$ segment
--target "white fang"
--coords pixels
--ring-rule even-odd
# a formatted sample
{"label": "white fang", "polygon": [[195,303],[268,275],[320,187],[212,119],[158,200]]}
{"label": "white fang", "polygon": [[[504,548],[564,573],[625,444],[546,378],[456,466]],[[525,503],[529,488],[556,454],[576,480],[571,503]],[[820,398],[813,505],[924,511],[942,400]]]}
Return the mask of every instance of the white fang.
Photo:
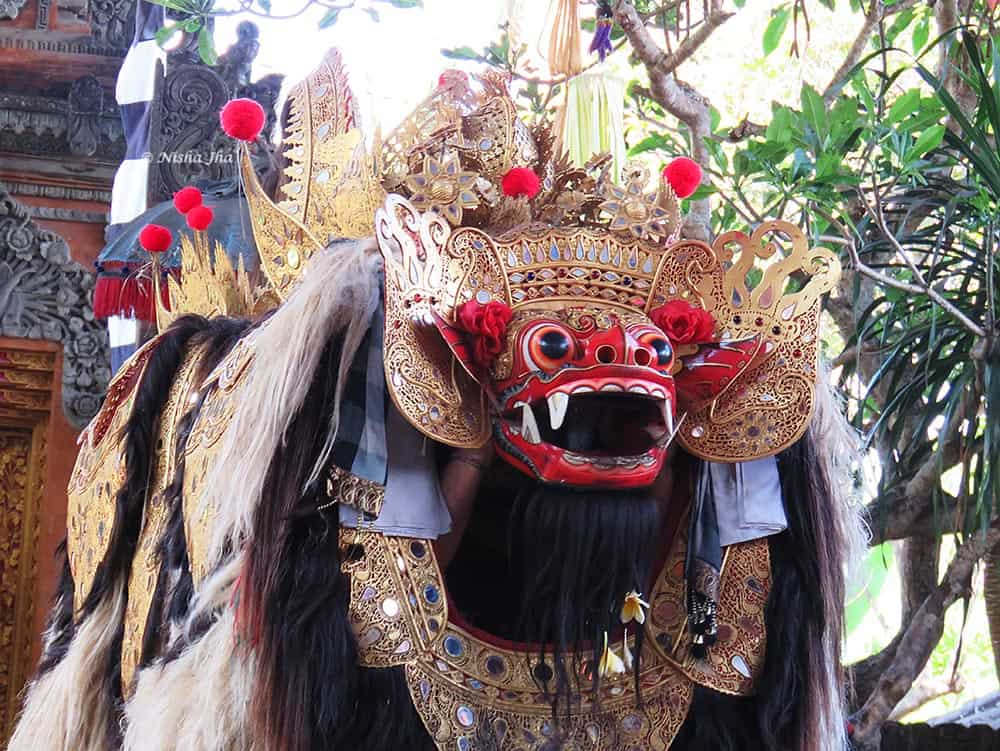
{"label": "white fang", "polygon": [[561,392],[551,393],[547,398],[551,429],[558,430],[564,422],[569,402],[569,395]]}
{"label": "white fang", "polygon": [[540,434],[531,405],[526,404],[522,404],[522,419],[521,434],[524,439],[530,443],[540,443]]}

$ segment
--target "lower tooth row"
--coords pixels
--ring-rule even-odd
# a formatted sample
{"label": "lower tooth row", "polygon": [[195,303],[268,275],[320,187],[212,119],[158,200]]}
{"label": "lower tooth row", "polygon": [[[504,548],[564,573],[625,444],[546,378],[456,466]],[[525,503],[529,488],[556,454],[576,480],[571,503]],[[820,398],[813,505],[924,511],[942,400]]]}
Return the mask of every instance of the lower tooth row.
{"label": "lower tooth row", "polygon": [[606,470],[618,468],[627,469],[634,469],[641,465],[649,467],[655,463],[655,457],[651,451],[639,457],[590,457],[568,452],[564,452],[563,456],[568,463],[576,465],[591,465],[597,468]]}

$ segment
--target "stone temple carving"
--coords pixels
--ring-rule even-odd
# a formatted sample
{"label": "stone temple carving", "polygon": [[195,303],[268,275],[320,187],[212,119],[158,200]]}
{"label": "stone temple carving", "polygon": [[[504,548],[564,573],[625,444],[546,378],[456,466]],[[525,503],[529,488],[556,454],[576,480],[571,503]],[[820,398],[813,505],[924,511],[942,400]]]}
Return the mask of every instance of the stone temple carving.
{"label": "stone temple carving", "polygon": [[62,341],[64,353],[62,383],[63,410],[72,425],[81,428],[96,414],[110,377],[107,334],[103,326],[93,317],[92,298],[95,277],[86,268],[71,259],[68,246],[58,234],[40,228],[31,220],[25,208],[0,187],[0,336]]}

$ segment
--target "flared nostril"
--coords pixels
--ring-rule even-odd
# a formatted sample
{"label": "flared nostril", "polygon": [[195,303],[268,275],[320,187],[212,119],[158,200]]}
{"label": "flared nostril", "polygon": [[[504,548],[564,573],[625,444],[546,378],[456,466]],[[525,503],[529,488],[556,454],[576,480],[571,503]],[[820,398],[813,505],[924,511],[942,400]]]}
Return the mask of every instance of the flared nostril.
{"label": "flared nostril", "polygon": [[602,345],[596,351],[596,357],[598,361],[603,364],[611,364],[616,362],[617,358],[617,352],[614,347],[607,345]]}
{"label": "flared nostril", "polygon": [[652,360],[652,356],[650,352],[643,348],[635,351],[634,358],[636,365],[643,366],[648,366]]}

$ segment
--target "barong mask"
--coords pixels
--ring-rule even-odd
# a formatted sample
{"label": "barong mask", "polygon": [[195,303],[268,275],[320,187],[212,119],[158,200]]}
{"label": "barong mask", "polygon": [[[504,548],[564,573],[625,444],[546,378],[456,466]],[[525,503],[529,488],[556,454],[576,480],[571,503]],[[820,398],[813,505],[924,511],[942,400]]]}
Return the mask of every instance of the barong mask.
{"label": "barong mask", "polygon": [[818,354],[819,298],[836,284],[840,262],[828,249],[811,249],[797,227],[781,221],[764,222],[753,234],[726,233],[710,244],[681,238],[681,202],[668,181],[633,163],[620,176],[610,174],[610,159],[598,156],[580,168],[561,155],[547,123],[530,128],[518,118],[503,77],[492,72],[474,80],[455,72],[442,76],[438,88],[405,122],[368,152],[355,125],[350,94],[336,54],[292,93],[286,199],[274,205],[260,189],[245,159],[244,172],[262,266],[278,296],[285,297],[324,238],[375,236],[384,262],[384,366],[388,391],[401,414],[425,436],[455,447],[479,447],[493,438],[503,459],[544,483],[635,488],[652,483],[661,470],[671,439],[699,458],[717,462],[742,462],[774,455],[800,438],[812,414]]}

